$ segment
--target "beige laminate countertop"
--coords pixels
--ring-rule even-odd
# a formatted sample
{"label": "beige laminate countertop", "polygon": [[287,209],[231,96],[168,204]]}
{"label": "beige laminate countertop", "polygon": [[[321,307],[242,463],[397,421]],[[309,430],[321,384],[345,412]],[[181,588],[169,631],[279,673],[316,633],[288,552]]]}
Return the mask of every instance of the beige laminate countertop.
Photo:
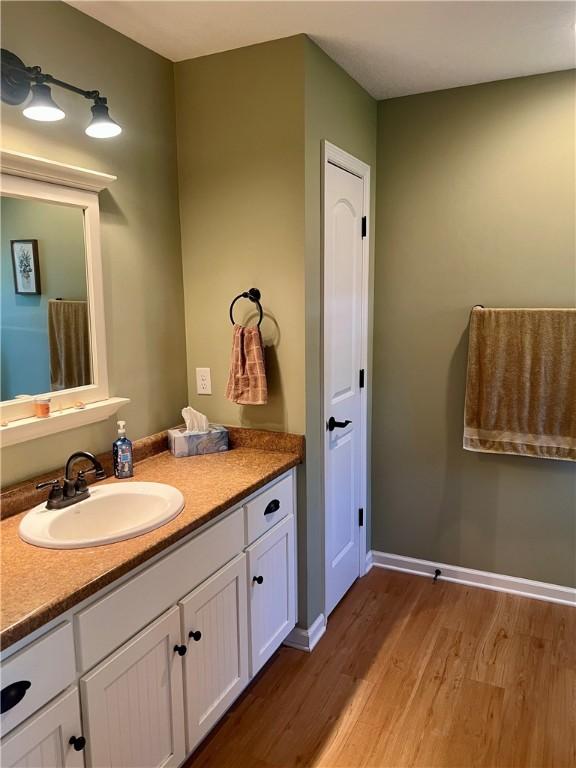
{"label": "beige laminate countertop", "polygon": [[[71,550],[55,550],[36,547],[21,541],[17,529],[25,512],[8,518],[0,523],[1,545],[1,580],[0,647],[4,649],[85,599],[235,505],[248,495],[300,462],[302,457],[297,453],[245,447],[238,447],[227,452],[186,458],[175,458],[168,452],[159,453],[136,464],[134,480],[163,482],[178,488],[185,497],[185,508],[175,519],[155,530],[132,539],[102,546]],[[109,479],[103,482],[131,482]]]}

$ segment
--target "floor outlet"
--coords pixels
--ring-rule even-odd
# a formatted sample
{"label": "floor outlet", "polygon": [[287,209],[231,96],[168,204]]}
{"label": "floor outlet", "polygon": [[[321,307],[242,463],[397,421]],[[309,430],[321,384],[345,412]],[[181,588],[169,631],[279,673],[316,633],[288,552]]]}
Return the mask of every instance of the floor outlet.
{"label": "floor outlet", "polygon": [[196,368],[197,394],[202,395],[212,395],[211,382],[211,377],[210,368]]}

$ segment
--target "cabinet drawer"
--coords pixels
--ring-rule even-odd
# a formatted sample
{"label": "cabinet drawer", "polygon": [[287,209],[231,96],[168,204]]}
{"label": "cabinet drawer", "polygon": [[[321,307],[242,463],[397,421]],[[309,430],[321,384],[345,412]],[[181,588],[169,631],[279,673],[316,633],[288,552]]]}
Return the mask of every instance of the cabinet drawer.
{"label": "cabinet drawer", "polygon": [[244,538],[242,509],[239,509],[139,574],[91,606],[82,611],[75,617],[79,651],[79,660],[81,671],[87,670],[125,642],[195,587],[242,551]]}
{"label": "cabinet drawer", "polygon": [[65,623],[9,658],[1,665],[3,707],[7,710],[1,715],[1,726],[3,735],[15,727],[72,683],[75,677],[75,664],[73,634],[71,623]]}
{"label": "cabinet drawer", "polygon": [[247,544],[250,544],[293,511],[293,479],[291,475],[276,483],[246,505],[246,522]]}

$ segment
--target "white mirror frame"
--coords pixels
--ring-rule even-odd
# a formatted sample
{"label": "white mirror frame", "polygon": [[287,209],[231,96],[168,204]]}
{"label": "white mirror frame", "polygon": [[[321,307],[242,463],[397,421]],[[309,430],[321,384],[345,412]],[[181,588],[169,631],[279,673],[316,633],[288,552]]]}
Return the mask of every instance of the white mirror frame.
{"label": "white mirror frame", "polygon": [[0,441],[6,446],[106,419],[128,402],[128,398],[110,397],[108,383],[104,304],[100,244],[100,223],[98,193],[115,180],[115,176],[92,171],[6,150],[1,150],[0,193],[4,196],[24,198],[67,205],[81,209],[84,214],[87,283],[92,369],[92,384],[56,392],[43,393],[52,400],[52,415],[48,418],[39,418],[34,415],[34,397],[0,402]]}

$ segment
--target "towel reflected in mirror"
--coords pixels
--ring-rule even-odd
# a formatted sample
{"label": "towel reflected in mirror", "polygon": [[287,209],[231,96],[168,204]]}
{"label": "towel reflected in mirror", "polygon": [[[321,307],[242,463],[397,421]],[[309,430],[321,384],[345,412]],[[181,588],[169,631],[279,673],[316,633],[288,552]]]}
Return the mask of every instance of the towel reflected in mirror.
{"label": "towel reflected in mirror", "polygon": [[80,301],[55,299],[48,302],[48,323],[50,358],[50,366],[51,388],[53,392],[87,385],[91,383],[91,371],[89,325],[88,308],[86,301]]}

